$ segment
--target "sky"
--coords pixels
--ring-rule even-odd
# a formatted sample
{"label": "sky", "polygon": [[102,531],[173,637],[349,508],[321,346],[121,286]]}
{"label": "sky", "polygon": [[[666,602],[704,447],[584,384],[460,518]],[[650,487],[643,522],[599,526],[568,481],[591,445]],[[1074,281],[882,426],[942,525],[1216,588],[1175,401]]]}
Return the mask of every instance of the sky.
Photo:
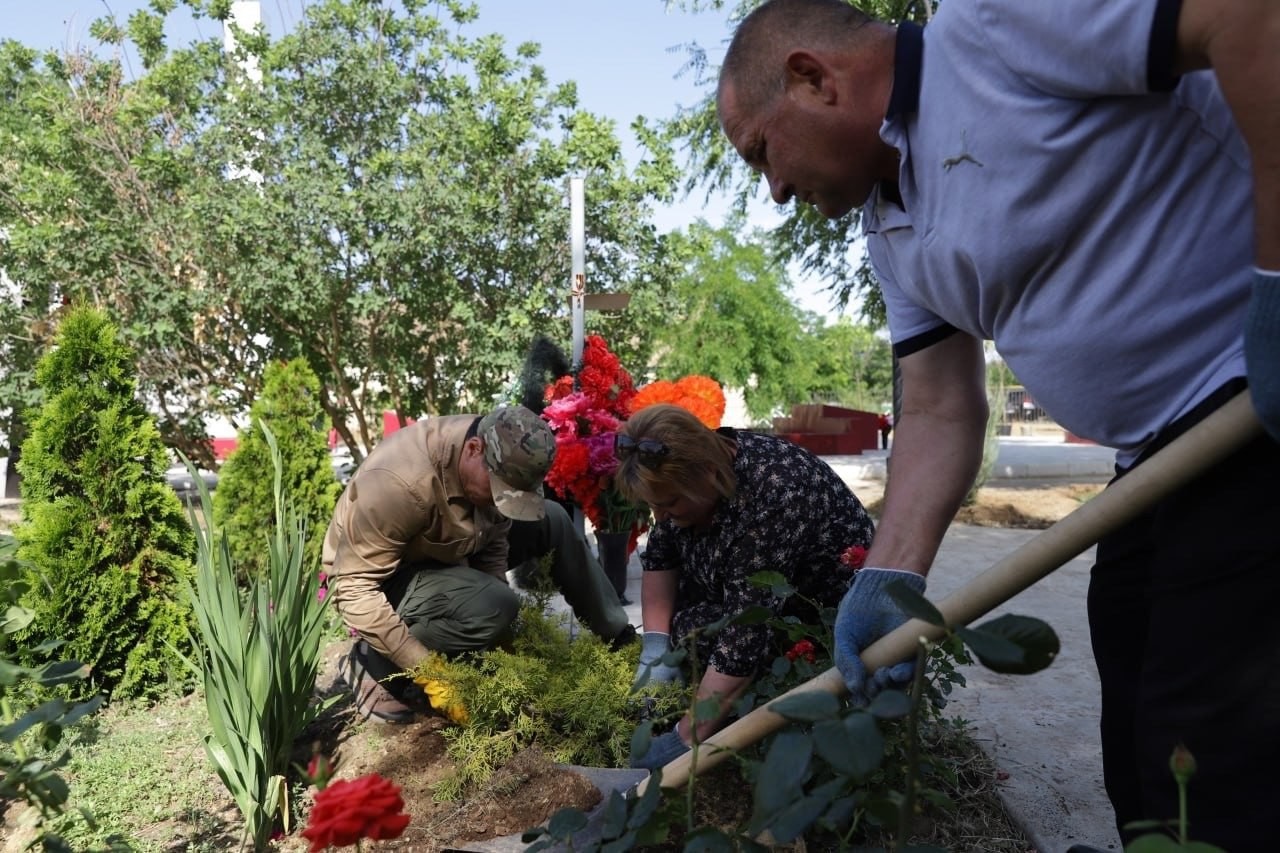
{"label": "sky", "polygon": [[[510,48],[529,40],[543,46],[539,60],[552,84],[575,80],[581,108],[614,120],[628,160],[634,164],[639,151],[628,127],[637,115],[656,120],[674,115],[678,108],[695,105],[711,84],[698,85],[693,70],[683,70],[688,56],[680,47],[694,41],[706,50],[712,64],[718,65],[732,32],[723,12],[687,13],[661,0],[476,0],[480,18],[468,28],[472,35],[495,32],[505,35]],[[92,21],[113,12],[122,22],[135,10],[149,6],[146,0],[0,0],[0,38],[12,38],[34,48],[69,49],[78,46],[96,46],[88,30]],[[729,206],[726,198],[718,196],[706,201],[703,191],[695,191],[694,196],[655,210],[655,223],[662,231],[686,227],[699,217],[715,227],[722,223]],[[270,34],[278,36],[297,23],[308,0],[261,0],[262,21]],[[792,270],[793,297],[804,308],[834,319],[830,298],[818,282],[805,279]],[[183,44],[195,38],[222,37],[206,20],[199,26],[176,11],[166,33],[171,44]],[[749,211],[748,225],[770,228],[782,218],[761,186]]]}

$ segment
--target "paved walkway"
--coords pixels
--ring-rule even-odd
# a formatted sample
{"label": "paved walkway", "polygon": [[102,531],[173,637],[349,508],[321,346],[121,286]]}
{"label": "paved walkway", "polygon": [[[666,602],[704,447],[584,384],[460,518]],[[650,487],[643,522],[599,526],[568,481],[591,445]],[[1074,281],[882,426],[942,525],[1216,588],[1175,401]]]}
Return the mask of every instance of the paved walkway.
{"label": "paved walkway", "polygon": [[[1004,437],[999,439],[998,453],[990,474],[991,479],[1048,479],[1075,478],[1092,479],[1112,476],[1114,472],[1114,450],[1091,444],[1069,444],[1060,438],[1030,437]],[[846,481],[885,480],[888,451],[876,450],[850,456],[829,456],[824,458]]]}

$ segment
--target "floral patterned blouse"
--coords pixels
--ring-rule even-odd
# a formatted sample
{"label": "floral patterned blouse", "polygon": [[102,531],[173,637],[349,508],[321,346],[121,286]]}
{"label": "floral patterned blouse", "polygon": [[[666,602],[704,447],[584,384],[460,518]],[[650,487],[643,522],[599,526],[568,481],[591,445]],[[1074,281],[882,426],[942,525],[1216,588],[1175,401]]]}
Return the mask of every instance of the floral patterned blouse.
{"label": "floral patterned blouse", "polygon": [[[783,616],[802,596],[823,606],[836,607],[852,581],[852,570],[840,562],[841,552],[853,545],[869,546],[874,526],[861,503],[830,466],[808,451],[780,437],[721,428],[720,432],[735,439],[739,448],[734,463],[738,486],[733,500],[721,501],[708,528],[679,528],[667,520],[653,526],[641,559],[644,571],[678,570],[679,576],[671,633],[674,641],[728,613],[738,614],[757,604]],[[751,676],[768,663],[771,629],[766,625],[729,625],[700,650],[700,661],[730,676]],[[750,584],[747,578],[762,571],[780,572],[799,593],[786,601],[773,595],[769,588]]]}

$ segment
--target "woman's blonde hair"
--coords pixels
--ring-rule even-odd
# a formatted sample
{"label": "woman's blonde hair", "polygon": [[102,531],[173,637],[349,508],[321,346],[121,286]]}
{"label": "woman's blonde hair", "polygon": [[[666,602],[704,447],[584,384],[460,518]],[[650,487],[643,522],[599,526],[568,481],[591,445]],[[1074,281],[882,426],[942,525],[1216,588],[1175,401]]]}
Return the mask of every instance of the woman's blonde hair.
{"label": "woman's blonde hair", "polygon": [[632,502],[647,502],[656,492],[668,489],[684,494],[703,491],[709,481],[720,498],[731,499],[736,490],[736,477],[732,468],[736,443],[730,438],[708,428],[686,409],[672,404],[655,404],[639,411],[627,421],[619,432],[636,442],[657,441],[667,450],[654,467],[645,464],[639,451],[620,459],[614,482],[623,496]]}

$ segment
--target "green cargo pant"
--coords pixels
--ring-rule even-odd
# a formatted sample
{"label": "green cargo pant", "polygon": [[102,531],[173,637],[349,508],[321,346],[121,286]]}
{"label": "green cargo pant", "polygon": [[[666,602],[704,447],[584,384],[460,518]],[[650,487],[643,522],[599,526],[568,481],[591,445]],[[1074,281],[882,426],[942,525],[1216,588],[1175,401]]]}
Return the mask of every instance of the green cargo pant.
{"label": "green cargo pant", "polygon": [[[431,565],[402,567],[385,586],[387,597],[412,634],[429,649],[449,654],[492,648],[506,636],[519,609],[519,596],[509,585],[491,575],[465,566]],[[534,522],[513,521],[509,537],[509,567],[514,568],[529,559],[552,553],[550,577],[576,616],[591,631],[605,640],[613,640],[629,623],[613,587],[582,534],[561,505],[547,499],[545,518]],[[399,671],[390,661],[362,643],[368,673],[381,680]]]}

